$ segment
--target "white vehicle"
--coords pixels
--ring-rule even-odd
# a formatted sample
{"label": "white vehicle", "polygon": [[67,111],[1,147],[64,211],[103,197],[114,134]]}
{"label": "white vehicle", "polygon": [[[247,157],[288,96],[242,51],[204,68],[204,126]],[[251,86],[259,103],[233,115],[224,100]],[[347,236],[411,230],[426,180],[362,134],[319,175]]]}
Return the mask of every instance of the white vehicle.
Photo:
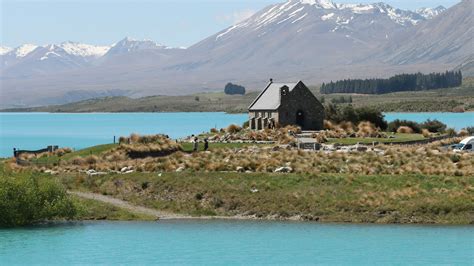
{"label": "white vehicle", "polygon": [[455,152],[474,152],[474,136],[472,136],[462,140],[459,144],[454,145],[454,147],[453,147]]}

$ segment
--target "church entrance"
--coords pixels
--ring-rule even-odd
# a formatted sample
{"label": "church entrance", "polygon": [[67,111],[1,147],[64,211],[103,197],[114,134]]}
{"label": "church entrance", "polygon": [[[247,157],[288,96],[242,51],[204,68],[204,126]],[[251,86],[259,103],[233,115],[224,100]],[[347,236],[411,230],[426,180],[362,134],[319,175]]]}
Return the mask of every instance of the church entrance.
{"label": "church entrance", "polygon": [[304,115],[303,111],[299,110],[298,112],[297,110],[296,117],[296,124],[302,128],[303,130],[304,126]]}

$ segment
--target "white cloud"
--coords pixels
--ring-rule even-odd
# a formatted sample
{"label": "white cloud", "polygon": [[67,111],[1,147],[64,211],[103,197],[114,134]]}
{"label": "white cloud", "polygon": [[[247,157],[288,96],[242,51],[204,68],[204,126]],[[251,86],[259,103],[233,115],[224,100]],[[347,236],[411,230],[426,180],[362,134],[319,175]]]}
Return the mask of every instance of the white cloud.
{"label": "white cloud", "polygon": [[217,20],[226,22],[230,22],[234,24],[238,23],[250,17],[254,14],[255,14],[255,11],[250,9],[245,9],[247,10],[235,11],[230,14],[225,14],[217,16]]}

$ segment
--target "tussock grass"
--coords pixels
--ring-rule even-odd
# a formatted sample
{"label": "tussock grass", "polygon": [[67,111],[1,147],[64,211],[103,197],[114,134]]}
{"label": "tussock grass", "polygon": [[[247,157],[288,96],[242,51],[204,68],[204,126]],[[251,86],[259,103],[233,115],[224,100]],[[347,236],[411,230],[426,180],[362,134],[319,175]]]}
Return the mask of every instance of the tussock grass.
{"label": "tussock grass", "polygon": [[[397,129],[397,133],[408,134],[412,134],[414,132],[412,128],[407,126],[401,126]],[[429,134],[429,131],[428,132]]]}

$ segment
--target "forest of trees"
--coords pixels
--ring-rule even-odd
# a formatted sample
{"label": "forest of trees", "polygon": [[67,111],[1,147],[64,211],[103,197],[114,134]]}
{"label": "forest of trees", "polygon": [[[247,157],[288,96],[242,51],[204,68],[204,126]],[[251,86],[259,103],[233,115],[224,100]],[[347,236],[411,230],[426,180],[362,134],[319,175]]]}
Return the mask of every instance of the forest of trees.
{"label": "forest of trees", "polygon": [[444,73],[438,73],[424,74],[420,73],[412,74],[400,74],[387,79],[354,79],[342,80],[325,84],[323,83],[320,90],[322,94],[341,93],[376,94],[380,94],[404,91],[415,91],[437,89],[442,88],[459,87],[462,83],[462,75],[461,71],[447,71]]}
{"label": "forest of trees", "polygon": [[244,95],[245,93],[245,87],[235,84],[233,84],[229,82],[230,83],[227,83],[224,90],[225,94],[230,95],[236,95],[236,94],[240,95]]}

